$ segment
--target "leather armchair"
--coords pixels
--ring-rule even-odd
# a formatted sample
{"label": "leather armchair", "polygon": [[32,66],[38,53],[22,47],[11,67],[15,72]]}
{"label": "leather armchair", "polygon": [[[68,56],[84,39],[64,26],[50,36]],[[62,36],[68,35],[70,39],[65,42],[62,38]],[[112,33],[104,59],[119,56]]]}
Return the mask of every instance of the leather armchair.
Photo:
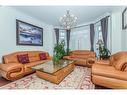
{"label": "leather armchair", "polygon": [[92,82],[96,85],[98,85],[110,88],[119,89],[127,89],[127,52],[119,52],[111,56],[108,64],[103,63],[99,64],[96,62],[92,67]]}

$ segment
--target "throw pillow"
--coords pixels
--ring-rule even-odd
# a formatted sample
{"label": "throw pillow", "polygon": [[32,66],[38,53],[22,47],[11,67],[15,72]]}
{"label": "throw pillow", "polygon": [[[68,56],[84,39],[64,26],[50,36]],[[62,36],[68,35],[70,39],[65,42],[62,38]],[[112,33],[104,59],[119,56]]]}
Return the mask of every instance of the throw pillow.
{"label": "throw pillow", "polygon": [[48,58],[46,58],[46,53],[41,53],[39,54],[40,60],[44,60]]}
{"label": "throw pillow", "polygon": [[29,59],[28,54],[23,54],[21,55],[17,55],[18,61],[23,64],[29,63]]}

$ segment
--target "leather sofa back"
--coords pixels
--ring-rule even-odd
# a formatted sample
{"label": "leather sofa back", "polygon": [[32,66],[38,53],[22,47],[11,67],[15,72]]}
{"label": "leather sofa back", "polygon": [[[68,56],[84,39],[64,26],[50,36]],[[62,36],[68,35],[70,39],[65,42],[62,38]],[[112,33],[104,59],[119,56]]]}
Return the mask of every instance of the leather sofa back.
{"label": "leather sofa back", "polygon": [[39,53],[43,53],[42,52],[46,53],[46,57],[49,57],[49,54],[47,52],[43,51],[19,51],[21,52],[16,52],[3,56],[3,59],[4,63],[19,63],[17,57],[17,55],[28,54],[28,55],[30,62],[39,61],[40,60]]}
{"label": "leather sofa back", "polygon": [[119,52],[115,54],[110,57],[110,65],[115,65],[115,63],[114,62],[122,58],[126,57],[127,59],[127,51],[123,51]]}
{"label": "leather sofa back", "polygon": [[115,54],[110,57],[110,65],[114,66],[117,70],[126,71],[127,71],[127,51],[121,51],[123,52],[119,52]]}
{"label": "leather sofa back", "polygon": [[74,50],[76,51],[72,51],[70,54],[70,56],[78,58],[95,58],[96,57],[96,53],[88,50]]}

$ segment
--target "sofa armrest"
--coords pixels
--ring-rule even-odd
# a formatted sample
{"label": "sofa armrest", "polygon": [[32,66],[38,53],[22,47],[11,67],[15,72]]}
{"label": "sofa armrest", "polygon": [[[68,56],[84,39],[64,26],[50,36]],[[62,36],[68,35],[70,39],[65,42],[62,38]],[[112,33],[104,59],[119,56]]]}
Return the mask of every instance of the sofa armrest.
{"label": "sofa armrest", "polygon": [[124,71],[127,66],[127,58],[122,58],[120,59],[119,59],[113,63],[115,68],[118,70],[123,71]]}
{"label": "sofa armrest", "polygon": [[63,59],[67,60],[71,60],[75,61],[82,60],[81,58],[78,58],[70,56],[64,56]]}
{"label": "sofa armrest", "polygon": [[0,64],[0,72],[2,76],[3,77],[7,79],[7,80],[11,80],[12,81],[20,78],[24,76],[24,68],[23,64],[17,63],[11,63],[7,64]]}
{"label": "sofa armrest", "polygon": [[4,71],[9,71],[13,69],[21,67],[22,69],[23,65],[24,64],[16,63],[10,63],[8,64],[0,64],[0,69]]}

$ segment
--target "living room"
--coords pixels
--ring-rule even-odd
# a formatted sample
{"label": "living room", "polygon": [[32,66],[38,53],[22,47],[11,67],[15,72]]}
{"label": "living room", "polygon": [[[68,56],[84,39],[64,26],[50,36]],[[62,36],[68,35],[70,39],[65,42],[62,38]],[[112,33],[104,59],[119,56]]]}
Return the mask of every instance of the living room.
{"label": "living room", "polygon": [[[32,53],[28,52],[31,56],[41,54],[35,51],[43,51],[48,52],[47,57],[52,60],[54,48],[54,46],[59,39],[59,42],[63,40],[65,41],[65,48],[71,52],[78,50],[78,53],[85,54],[79,57],[87,56],[91,56],[83,53],[86,49],[86,52],[93,52],[95,53],[90,55],[96,57],[94,60],[92,59],[87,60],[83,58],[83,61],[80,60],[81,64],[80,65],[84,62],[94,61],[94,64],[97,64],[98,61],[95,60],[100,58],[99,51],[99,39],[103,39],[101,43],[106,46],[110,53],[110,57],[115,54],[122,51],[122,57],[123,55],[123,50],[126,58],[127,52],[126,54],[127,48],[127,24],[126,20],[127,12],[127,6],[0,6],[0,34],[1,32],[0,39],[1,46],[0,53],[0,61],[1,65],[0,66],[2,78],[2,83],[4,80],[9,80],[4,85],[1,83],[1,89],[21,89],[25,88],[30,89],[96,89],[95,85],[91,79],[91,69],[95,69],[95,67],[100,68],[96,66],[92,67],[90,62],[90,67],[84,66],[77,66],[68,68],[66,69],[70,69],[67,73],[66,77],[64,76],[57,85],[49,82],[44,77],[48,76],[43,76],[43,78],[39,78],[34,75],[30,74],[27,76],[19,77],[14,80],[12,78],[6,77],[12,72],[15,66],[12,66],[12,64],[16,60],[10,57],[13,57],[13,53],[24,54],[23,51],[32,51]],[[19,31],[20,27],[18,26],[29,27],[33,27],[43,32],[41,35],[41,40],[39,45],[35,44],[21,42],[20,39],[21,36]],[[94,82],[100,83],[101,88],[109,88],[116,89],[120,88],[122,89],[127,88],[127,82],[126,78],[121,75],[120,79],[124,81],[119,81],[114,84],[116,85],[107,82],[105,78],[103,81],[105,83],[97,82],[96,77]],[[62,18],[69,13],[74,15],[77,22],[74,26],[70,28],[61,25],[62,21],[59,21],[61,16]],[[101,22],[105,17],[108,22],[108,28],[104,31],[108,31],[107,36],[107,40],[105,43],[103,36],[102,30]],[[82,82],[77,81],[69,82],[74,80],[78,77],[83,77],[79,74],[87,74],[86,79]],[[68,41],[66,41],[66,32],[69,33],[68,30],[70,31],[70,41],[68,46]],[[2,71],[4,67],[6,72],[8,66],[12,67],[12,71],[4,73],[4,75]],[[92,29],[96,32],[94,37],[90,33]],[[9,56],[12,62],[9,64],[2,64],[5,62],[9,61]],[[121,74],[120,72],[127,74],[125,70],[118,72],[117,75]],[[42,80],[46,87],[40,85]],[[59,31],[59,37],[56,36],[58,29]],[[76,61],[76,58],[73,57],[71,60]],[[75,70],[71,74],[71,68]],[[126,64],[127,58],[123,59]],[[72,76],[69,81],[70,74]],[[52,78],[49,80],[52,82]],[[13,81],[14,82],[10,82],[10,80]],[[91,38],[92,36],[94,40]],[[59,69],[61,70],[61,66]],[[74,72],[78,72],[77,74]],[[21,63],[19,66],[20,67]],[[41,75],[42,77],[42,72]]]}

